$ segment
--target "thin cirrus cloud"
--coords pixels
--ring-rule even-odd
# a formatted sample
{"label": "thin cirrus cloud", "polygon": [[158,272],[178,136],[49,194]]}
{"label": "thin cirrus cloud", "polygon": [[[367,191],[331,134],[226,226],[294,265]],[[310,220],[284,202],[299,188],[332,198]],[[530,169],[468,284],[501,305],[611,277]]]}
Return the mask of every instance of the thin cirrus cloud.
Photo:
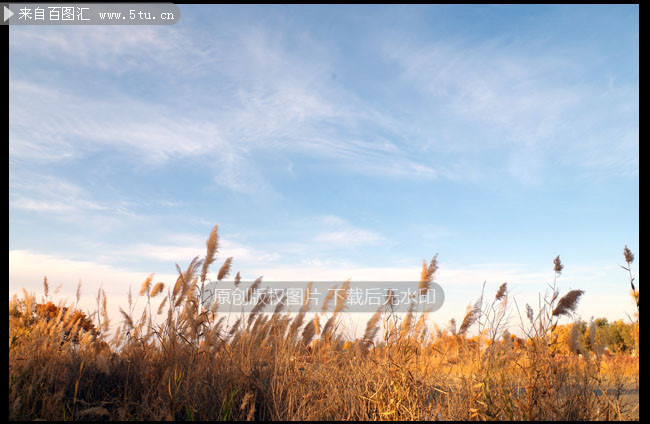
{"label": "thin cirrus cloud", "polygon": [[33,172],[15,171],[10,176],[10,208],[39,212],[66,213],[89,211],[108,211],[111,207],[92,200],[90,195],[83,187],[60,178]]}
{"label": "thin cirrus cloud", "polygon": [[[264,175],[253,172],[260,161],[251,151],[275,149],[286,155],[320,155],[339,162],[347,171],[396,177],[434,178],[438,177],[480,179],[474,162],[461,157],[468,152],[490,150],[506,158],[509,173],[524,182],[539,183],[545,171],[555,163],[626,174],[639,172],[632,152],[638,148],[634,107],[628,119],[617,122],[618,139],[602,135],[597,123],[608,118],[612,110],[598,105],[627,103],[635,87],[612,79],[607,93],[593,93],[593,86],[583,78],[595,59],[584,55],[574,58],[561,49],[540,45],[509,43],[496,37],[471,46],[453,39],[426,44],[387,42],[380,38],[370,48],[397,64],[403,79],[436,101],[441,115],[455,118],[440,124],[441,130],[460,125],[476,129],[475,133],[492,133],[492,137],[425,141],[413,127],[428,125],[426,121],[407,126],[388,109],[357,98],[354,90],[325,79],[336,62],[335,48],[308,36],[297,38],[298,50],[288,48],[288,37],[280,31],[250,25],[250,31],[223,29],[225,37],[203,42],[186,28],[166,32],[158,28],[106,28],[90,32],[85,28],[47,29],[45,33],[23,29],[15,31],[10,43],[18,50],[51,58],[66,57],[64,63],[77,63],[106,72],[148,72],[154,63],[163,81],[173,78],[180,63],[193,76],[213,75],[214,84],[205,84],[205,93],[194,92],[199,105],[185,114],[128,98],[126,92],[114,102],[124,105],[124,112],[104,110],[100,105],[82,104],[79,109],[114,117],[123,125],[95,125],[82,135],[104,134],[104,139],[133,148],[153,160],[164,161],[177,154],[195,156],[220,149],[228,172],[218,176],[216,183],[254,195],[256,186],[269,188]],[[41,154],[55,160],[78,154],[78,148],[52,126],[44,136],[60,144],[59,148],[43,149]],[[33,137],[16,128],[11,151],[19,155],[40,150]],[[434,153],[450,149],[457,154],[442,161]],[[58,104],[79,104],[78,99],[62,97]],[[423,157],[413,153],[419,148],[433,150]],[[562,156],[550,154],[555,148],[563,148]],[[214,107],[214,115],[198,111]],[[237,173],[231,163],[238,163],[242,171]],[[12,108],[12,114],[21,111],[20,105]]]}
{"label": "thin cirrus cloud", "polygon": [[[408,46],[386,41],[382,53],[397,65],[402,79],[423,92],[433,101],[444,105],[444,111],[467,125],[498,136],[482,138],[480,142],[472,141],[465,147],[462,139],[457,140],[455,148],[499,149],[508,159],[509,172],[524,182],[538,182],[544,174],[544,168],[551,167],[558,163],[620,175],[638,172],[638,166],[633,157],[638,147],[638,133],[633,132],[638,125],[638,113],[633,105],[637,90],[631,81],[609,82],[607,89],[595,80],[590,70],[601,58],[584,54],[571,58],[560,48],[540,46],[536,49],[506,42],[497,38],[467,47],[461,41],[445,42]],[[608,133],[603,134],[603,124],[610,125]]]}
{"label": "thin cirrus cloud", "polygon": [[[82,157],[86,153],[102,146],[138,153],[138,157],[153,162],[164,162],[176,155],[198,155],[211,148],[220,146],[216,129],[208,123],[174,119],[166,114],[166,110],[155,105],[125,96],[110,102],[77,95],[21,80],[13,80],[9,86],[12,97],[12,141],[9,152],[16,158],[45,161],[53,159],[46,148],[44,156],[38,157],[38,151],[23,149],[22,138],[29,139],[39,147],[48,145],[51,139],[63,140],[69,151],[64,157]],[[40,101],[34,105],[31,99],[38,95]],[[15,142],[13,133],[18,138]]]}
{"label": "thin cirrus cloud", "polygon": [[[12,142],[10,149],[14,158],[54,161],[83,157],[86,151],[101,145],[135,153],[146,160],[162,164],[176,156],[199,157],[208,154],[222,163],[214,181],[237,191],[255,193],[255,187],[265,187],[264,176],[255,171],[259,158],[250,151],[273,149],[289,156],[300,155],[327,157],[340,163],[347,171],[394,176],[434,178],[438,176],[431,165],[411,157],[400,145],[391,140],[404,126],[387,114],[361,101],[352,92],[324,85],[313,78],[321,72],[318,66],[294,57],[259,33],[254,36],[243,36],[239,42],[243,49],[231,66],[217,67],[224,58],[204,62],[205,69],[222,74],[228,82],[220,88],[220,95],[230,99],[213,109],[199,105],[183,112],[131,97],[128,93],[118,89],[111,99],[90,99],[63,87],[55,89],[27,80],[12,80]],[[194,44],[188,51],[174,50],[147,32],[120,36],[121,32],[103,31],[87,39],[85,49],[75,49],[76,33],[60,32],[49,41],[43,41],[42,36],[23,31],[12,39],[23,52],[38,53],[46,46],[52,51],[69,56],[68,61],[76,60],[104,71],[113,69],[107,61],[114,61],[118,69],[133,52],[129,48],[133,39],[141,39],[149,50],[176,55],[172,63],[201,61],[207,54]],[[89,52],[106,50],[107,45],[113,46],[103,61],[93,62]],[[178,45],[179,38],[188,43],[187,38],[174,33],[171,45]],[[33,105],[27,100],[38,93],[42,101]],[[128,41],[121,44],[109,39],[116,34]],[[202,101],[201,93],[197,92],[197,100]]]}
{"label": "thin cirrus cloud", "polygon": [[[21,29],[13,30],[10,45],[10,49],[29,51],[33,56],[52,60],[63,65],[82,66],[120,74],[136,69],[155,69],[162,64],[180,69],[184,64],[177,59],[185,55],[201,56],[202,52],[194,48],[194,44],[177,31],[167,31],[163,28],[152,26],[133,28],[118,26],[96,26],[92,27],[76,26],[66,27],[44,27],[37,30]],[[187,71],[188,67],[182,68]]]}
{"label": "thin cirrus cloud", "polygon": [[349,230],[327,232],[321,233],[315,236],[314,241],[320,243],[324,243],[333,245],[353,247],[358,245],[373,244],[380,242],[382,238],[374,232],[360,229],[347,229]]}
{"label": "thin cirrus cloud", "polygon": [[[153,259],[161,262],[168,263],[176,262],[180,264],[186,264],[196,257],[202,258],[205,254],[205,248],[201,248],[201,243],[183,244],[161,244],[139,243],[132,246],[121,247],[113,252],[114,255],[125,256],[136,256],[142,258]],[[257,263],[266,263],[271,262],[279,256],[272,252],[266,252],[226,240],[221,240],[218,255],[219,261],[232,256],[236,262],[240,262],[249,263],[253,261]],[[213,268],[218,267],[215,264]]]}
{"label": "thin cirrus cloud", "polygon": [[526,142],[550,136],[560,116],[580,100],[581,92],[575,89],[568,89],[569,85],[556,82],[551,74],[573,68],[573,64],[567,61],[550,58],[532,58],[508,52],[508,48],[487,42],[477,47],[467,48],[447,43],[439,43],[412,50],[388,48],[388,56],[397,61],[405,77],[416,83],[434,96],[444,98],[453,111],[469,121],[476,121],[499,125],[507,129],[513,137],[522,138]]}
{"label": "thin cirrus cloud", "polygon": [[385,238],[377,232],[354,226],[341,217],[334,215],[324,215],[314,220],[314,224],[318,229],[312,240],[320,245],[338,248],[352,248],[365,245],[374,245],[379,243],[385,241]]}

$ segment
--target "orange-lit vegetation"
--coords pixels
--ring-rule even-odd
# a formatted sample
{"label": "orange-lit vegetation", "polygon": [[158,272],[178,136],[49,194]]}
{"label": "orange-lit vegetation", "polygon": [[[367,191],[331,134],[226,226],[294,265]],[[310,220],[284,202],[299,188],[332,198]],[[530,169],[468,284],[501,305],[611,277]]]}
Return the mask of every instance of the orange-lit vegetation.
{"label": "orange-lit vegetation", "polygon": [[[598,321],[559,325],[559,317],[572,316],[583,291],[574,290],[561,295],[554,282],[537,311],[512,299],[504,282],[492,296],[484,293],[467,308],[459,325],[453,319],[445,329],[429,324],[427,311],[413,308],[406,314],[394,314],[388,306],[377,311],[369,321],[362,337],[352,340],[341,335],[337,324],[345,302],[345,291],[331,300],[335,305],[333,314],[317,313],[308,320],[309,304],[293,315],[280,310],[265,315],[257,310],[229,325],[213,310],[203,310],[198,297],[219,246],[216,225],[208,239],[206,259],[195,259],[171,287],[147,277],[138,294],[147,301],[141,316],[133,317],[133,298],[129,292],[129,306],[118,329],[110,336],[105,294],[100,290],[97,297],[97,311],[90,318],[77,309],[51,303],[46,279],[44,300],[37,304],[35,295],[27,293],[9,303],[9,419],[43,419],[314,420],[441,420],[638,419],[638,309],[635,323]],[[423,265],[419,289],[424,292],[436,276],[437,258]],[[229,274],[232,260],[228,258],[217,274],[220,281]],[[516,318],[521,337],[510,333],[512,315]],[[564,268],[558,256],[553,263],[556,279]],[[627,271],[635,258],[626,246]],[[638,293],[630,273],[630,283],[638,306]]]}

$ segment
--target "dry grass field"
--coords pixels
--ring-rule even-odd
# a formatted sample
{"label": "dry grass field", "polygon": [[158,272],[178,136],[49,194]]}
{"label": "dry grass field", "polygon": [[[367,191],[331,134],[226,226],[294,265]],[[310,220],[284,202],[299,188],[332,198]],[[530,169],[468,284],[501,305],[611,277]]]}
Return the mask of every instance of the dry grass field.
{"label": "dry grass field", "polygon": [[[368,322],[363,336],[353,340],[343,336],[339,324],[346,293],[333,299],[333,313],[326,314],[303,307],[298,314],[254,312],[228,324],[213,310],[203,309],[198,297],[219,246],[216,225],[208,239],[206,257],[192,262],[173,285],[155,284],[150,276],[143,284],[138,295],[146,304],[141,315],[133,316],[134,296],[130,296],[117,330],[110,333],[105,293],[97,294],[97,312],[88,316],[72,307],[53,303],[46,279],[42,301],[26,291],[21,298],[14,297],[9,306],[9,420],[88,420],[623,420],[639,418],[638,312],[634,323],[622,325],[630,338],[625,348],[615,352],[598,325],[558,325],[559,318],[573,314],[583,292],[578,290],[561,293],[553,287],[538,308],[515,304],[505,283],[494,293],[477,293],[477,300],[445,328],[429,324],[427,311],[414,308],[407,314],[396,315],[388,308],[379,309]],[[423,265],[419,290],[426,290],[437,274],[437,257]],[[510,333],[506,327],[506,313],[512,310],[522,338]],[[229,259],[216,274],[221,281],[231,272]],[[557,278],[563,266],[557,257],[553,269]],[[625,248],[628,270],[635,257]],[[630,273],[630,284],[638,305],[638,292]]]}

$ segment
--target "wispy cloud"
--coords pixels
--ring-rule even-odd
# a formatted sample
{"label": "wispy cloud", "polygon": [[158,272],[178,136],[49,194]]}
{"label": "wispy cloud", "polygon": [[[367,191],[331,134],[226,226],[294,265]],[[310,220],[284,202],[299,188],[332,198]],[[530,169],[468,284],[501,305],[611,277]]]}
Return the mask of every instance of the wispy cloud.
{"label": "wispy cloud", "polygon": [[333,215],[327,215],[315,220],[321,223],[321,229],[317,230],[317,234],[314,236],[313,241],[320,244],[345,248],[351,248],[363,245],[371,245],[376,244],[384,240],[382,236],[376,232],[361,228],[355,227],[340,217]]}
{"label": "wispy cloud", "polygon": [[446,107],[451,107],[454,112],[470,122],[483,122],[504,128],[513,142],[528,144],[550,137],[564,112],[579,102],[583,95],[580,87],[557,81],[557,75],[575,70],[575,64],[557,58],[523,55],[514,48],[494,40],[470,48],[460,43],[438,43],[410,49],[394,46],[386,47],[386,54],[401,66],[404,77],[408,78],[437,98],[442,99]]}
{"label": "wispy cloud", "polygon": [[104,211],[110,208],[92,200],[84,188],[60,178],[36,173],[15,172],[10,175],[10,208],[41,212],[66,213],[88,211]]}
{"label": "wispy cloud", "polygon": [[[47,154],[40,158],[28,157],[43,160],[74,156],[80,157],[102,146],[109,146],[138,154],[138,158],[156,162],[164,162],[180,155],[199,155],[210,149],[223,146],[219,141],[217,127],[206,122],[173,117],[169,110],[149,102],[137,100],[131,96],[117,95],[110,102],[76,95],[61,89],[54,89],[35,83],[20,80],[11,82],[12,110],[11,126],[18,139],[11,138],[10,153],[20,160],[25,153],[21,141],[26,139],[39,146],[46,145],[51,139],[62,140],[72,150],[64,156],[53,157]],[[32,100],[36,95],[41,100],[35,105]]]}
{"label": "wispy cloud", "polygon": [[321,243],[333,244],[352,247],[367,244],[373,244],[382,239],[377,234],[371,231],[356,229],[351,229],[344,231],[337,231],[321,233],[314,238],[314,241]]}
{"label": "wispy cloud", "polygon": [[[188,263],[195,257],[203,258],[205,255],[205,248],[200,246],[205,245],[205,239],[200,242],[196,242],[184,244],[166,244],[140,243],[130,246],[122,246],[113,252],[115,256],[123,256],[127,255],[133,257],[145,258],[168,263],[177,263],[181,264]],[[218,258],[224,259],[228,257],[233,257],[237,263],[249,263],[253,262],[257,264],[271,262],[277,258],[277,254],[265,252],[225,240],[221,240],[218,254]]]}
{"label": "wispy cloud", "polygon": [[[618,111],[613,118],[612,109],[633,103],[637,97],[629,83],[619,82],[615,91],[611,90],[612,81],[607,87],[587,78],[594,78],[589,74],[590,64],[579,62],[600,59],[583,55],[569,59],[563,50],[543,45],[543,40],[532,42],[510,42],[497,38],[470,45],[458,40],[406,46],[393,41],[383,43],[384,54],[398,65],[403,79],[428,96],[436,107],[430,113],[453,118],[456,125],[467,126],[487,134],[478,140],[474,137],[454,139],[454,148],[460,152],[499,152],[505,161],[510,174],[522,182],[536,184],[543,178],[546,169],[562,162],[585,169],[596,167],[603,171],[626,174],[638,167],[633,158],[638,136],[633,130],[638,124],[638,113],[632,104],[626,115]],[[600,134],[603,122],[610,124],[620,134],[616,143]],[[611,107],[603,108],[603,102],[607,102]]]}
{"label": "wispy cloud", "polygon": [[[279,153],[290,159],[296,155],[334,159],[345,172],[404,178],[434,178],[438,175],[429,162],[423,162],[403,148],[405,125],[388,113],[361,99],[352,91],[330,82],[326,55],[320,55],[321,61],[314,61],[314,53],[324,48],[313,40],[303,40],[304,48],[313,54],[306,58],[289,48],[277,34],[260,29],[215,42],[214,46],[193,40],[182,31],[162,32],[156,29],[129,32],[110,29],[83,38],[84,48],[76,47],[85,32],[49,30],[50,38],[27,31],[16,31],[13,36],[15,51],[41,55],[41,49],[48,49],[48,55],[61,55],[106,72],[128,66],[130,57],[138,57],[131,71],[145,73],[151,69],[137,69],[136,63],[153,63],[162,70],[184,63],[199,64],[206,75],[213,73],[220,76],[217,84],[198,78],[194,85],[195,102],[184,97],[174,106],[163,107],[160,102],[137,99],[113,82],[108,84],[117,90],[105,90],[107,98],[90,99],[71,84],[52,86],[33,82],[27,75],[11,81],[11,135],[10,152],[14,160],[35,160],[43,162],[78,159],[102,147],[135,154],[135,158],[159,164],[181,157],[205,158],[214,163],[215,183],[233,190],[255,195],[261,191],[272,192],[268,177],[259,169],[266,150]],[[138,56],[140,49],[153,56],[162,52],[162,58],[149,62]],[[43,100],[33,105],[29,100],[36,95]],[[107,52],[100,60],[93,57],[98,51]]]}
{"label": "wispy cloud", "polygon": [[157,26],[140,26],[136,27],[108,26],[87,27],[81,26],[56,27],[46,26],[36,31],[23,28],[13,28],[9,48],[28,52],[42,59],[48,59],[64,65],[81,66],[119,74],[135,70],[159,70],[162,64],[165,68],[174,67],[188,71],[192,67],[184,67],[179,58],[198,57],[203,56],[203,52],[179,30]]}

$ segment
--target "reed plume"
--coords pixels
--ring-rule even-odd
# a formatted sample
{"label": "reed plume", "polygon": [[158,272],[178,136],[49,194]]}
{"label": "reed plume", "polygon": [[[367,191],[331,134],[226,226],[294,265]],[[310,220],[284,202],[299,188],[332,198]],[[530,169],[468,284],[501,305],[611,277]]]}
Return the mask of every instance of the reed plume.
{"label": "reed plume", "polygon": [[141,286],[141,289],[138,295],[143,296],[146,294],[148,297],[150,293],[151,282],[154,274],[152,273],[145,279]]}
{"label": "reed plume", "polygon": [[262,277],[258,277],[249,288],[246,295],[246,301],[248,302],[259,287],[260,286],[262,281]]}
{"label": "reed plume", "polygon": [[495,300],[500,300],[506,295],[507,291],[507,283],[504,282],[499,288],[495,296]]}
{"label": "reed plume", "polygon": [[163,291],[165,284],[162,282],[158,282],[153,288],[151,292],[151,297],[155,297],[156,296]]}
{"label": "reed plume", "polygon": [[219,239],[218,232],[218,225],[215,225],[211,231],[208,239],[206,242],[206,248],[207,252],[203,263],[201,274],[201,282],[205,282],[207,272],[210,266],[215,260],[215,256],[218,249],[218,243]]}
{"label": "reed plume", "polygon": [[558,255],[554,260],[554,271],[559,275],[560,275],[564,267],[561,262],[560,260],[560,256]]}
{"label": "reed plume", "polygon": [[363,338],[364,342],[368,343],[372,343],[375,338],[379,328],[378,324],[381,316],[382,308],[380,307],[367,322],[366,329],[364,333]]}
{"label": "reed plume", "polygon": [[464,335],[471,326],[478,318],[480,314],[481,310],[481,301],[480,299],[475,302],[474,306],[468,305],[466,313],[458,332],[459,335]]}
{"label": "reed plume", "polygon": [[584,294],[584,290],[571,290],[564,296],[559,300],[557,305],[555,309],[553,310],[552,315],[557,317],[571,314],[576,310],[580,297]]}
{"label": "reed plume", "polygon": [[419,296],[423,296],[427,294],[427,293],[430,288],[430,283],[435,279],[435,273],[438,269],[437,258],[438,254],[436,253],[430,262],[428,267],[425,260],[423,260],[422,267],[420,282],[418,289]]}
{"label": "reed plume", "polygon": [[230,257],[225,260],[225,261],[218,273],[217,280],[220,281],[224,279],[229,273],[231,268],[231,264],[233,259],[234,258]]}
{"label": "reed plume", "polygon": [[334,315],[335,316],[342,311],[345,306],[345,302],[347,299],[350,286],[350,280],[346,280],[342,285],[340,289],[337,293],[335,306]]}
{"label": "reed plume", "polygon": [[323,301],[323,306],[322,304],[321,312],[325,312],[327,309],[332,300],[336,294],[338,285],[336,285],[331,288],[330,288],[325,297]]}

